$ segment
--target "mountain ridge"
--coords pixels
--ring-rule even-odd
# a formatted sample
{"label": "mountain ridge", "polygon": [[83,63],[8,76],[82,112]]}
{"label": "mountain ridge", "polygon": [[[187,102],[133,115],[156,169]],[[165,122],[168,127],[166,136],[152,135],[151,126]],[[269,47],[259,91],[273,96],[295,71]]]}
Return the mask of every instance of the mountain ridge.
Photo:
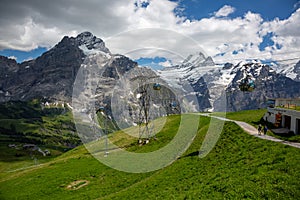
{"label": "mountain ridge", "polygon": [[[285,70],[279,69],[274,70],[270,66],[259,63],[241,62],[235,65],[229,62],[223,65],[215,64],[213,60],[210,56],[205,56],[201,51],[188,56],[181,64],[169,67],[162,70],[152,71],[157,74],[172,87],[184,91],[183,81],[190,84],[194,91],[187,95],[196,95],[199,105],[200,111],[225,109],[221,102],[224,101],[224,96],[226,96],[226,111],[232,111],[244,109],[264,108],[267,98],[289,98],[300,97],[300,92],[296,90],[300,83],[300,60],[296,65]],[[96,90],[100,93],[105,93],[109,92],[118,79],[130,70],[134,68],[138,67],[138,63],[125,56],[117,54],[113,54],[105,45],[104,41],[89,32],[84,32],[74,37],[65,36],[59,43],[36,59],[19,63],[3,56],[0,57],[0,102],[4,102],[17,100],[26,101],[35,98],[39,98],[46,99],[50,101],[62,101],[71,102],[74,82],[78,71],[85,59],[90,56],[99,54],[109,61],[104,65],[105,69],[102,78],[102,83],[107,86],[105,90]],[[238,88],[238,84],[245,75],[245,66],[248,66],[248,73],[255,78],[257,89],[250,93],[241,92]],[[109,102],[109,97],[105,97],[105,102]],[[286,88],[293,88],[287,91]],[[104,101],[102,98],[97,100]]]}
{"label": "mountain ridge", "polygon": [[[0,57],[0,68],[1,72],[0,79],[0,102],[19,100],[26,101],[35,98],[42,98],[54,101],[59,100],[71,102],[73,86],[78,70],[85,59],[88,55],[87,50],[90,53],[104,52],[103,53],[111,56],[109,49],[105,47],[105,43],[100,39],[88,32],[84,32],[75,37],[64,36],[61,41],[52,48],[34,60],[26,61],[19,64],[14,61],[3,56]],[[116,62],[120,61],[120,66],[128,64],[129,60],[126,56],[117,56],[114,60]],[[131,65],[136,65],[136,63],[132,60]],[[127,63],[122,60],[127,60]]]}

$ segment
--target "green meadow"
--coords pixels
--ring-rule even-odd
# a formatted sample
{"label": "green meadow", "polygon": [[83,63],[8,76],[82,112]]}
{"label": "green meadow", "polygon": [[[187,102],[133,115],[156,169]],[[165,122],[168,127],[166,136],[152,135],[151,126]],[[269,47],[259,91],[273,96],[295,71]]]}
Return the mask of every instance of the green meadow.
{"label": "green meadow", "polygon": [[[170,165],[155,171],[144,173],[128,173],[113,169],[101,163],[88,152],[84,146],[79,146],[58,156],[41,159],[41,163],[33,164],[33,160],[20,159],[10,160],[9,155],[0,162],[0,199],[104,199],[296,199],[300,197],[300,150],[293,147],[257,138],[247,134],[233,122],[225,122],[220,138],[210,153],[203,158],[199,158],[199,151],[209,127],[210,118],[200,116],[197,134],[192,143],[186,151]],[[135,127],[127,129],[129,130],[112,133],[108,136],[115,144],[129,151],[140,153],[154,151],[163,147],[174,138],[180,122],[180,115],[175,115],[155,120],[160,125],[162,120],[166,122],[157,134],[156,139],[143,146],[138,145],[136,137],[127,135],[126,131],[137,132]],[[237,118],[255,125],[262,116],[255,111],[247,111],[247,117],[242,118],[243,113],[228,114],[227,117]]]}

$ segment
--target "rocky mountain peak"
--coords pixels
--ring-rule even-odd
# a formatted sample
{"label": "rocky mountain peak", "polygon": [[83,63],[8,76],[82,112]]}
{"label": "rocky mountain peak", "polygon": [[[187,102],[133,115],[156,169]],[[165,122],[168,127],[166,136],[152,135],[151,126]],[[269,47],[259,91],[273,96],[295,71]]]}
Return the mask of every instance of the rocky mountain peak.
{"label": "rocky mountain peak", "polygon": [[94,36],[95,37],[91,32],[90,32],[87,31],[83,32],[77,35],[76,39],[84,41],[89,41],[93,40]]}
{"label": "rocky mountain peak", "polygon": [[[202,52],[198,52],[194,54],[191,54],[187,57],[184,60],[180,65],[176,66],[176,68],[180,68],[184,69],[188,71],[190,71],[196,68],[203,67],[201,68],[208,66],[214,66],[215,64],[211,56],[205,57],[205,56]],[[172,68],[173,67],[169,68],[172,69]]]}
{"label": "rocky mountain peak", "polygon": [[202,66],[214,66],[215,64],[212,58],[213,57],[208,56],[202,64]]}
{"label": "rocky mountain peak", "polygon": [[300,61],[298,61],[296,65],[294,67],[293,72],[297,74],[300,74]]}
{"label": "rocky mountain peak", "polygon": [[105,47],[105,44],[103,40],[99,38],[98,38],[91,33],[89,32],[83,32],[76,36],[75,40],[78,44],[79,47],[85,46],[88,50],[98,50],[107,53],[111,54],[110,53],[109,49]]}
{"label": "rocky mountain peak", "polygon": [[0,54],[0,69],[1,69],[5,70],[4,69],[8,71],[14,71],[18,69],[18,66],[16,60],[8,58],[4,56],[1,56]]}
{"label": "rocky mountain peak", "polygon": [[188,65],[186,64],[191,65],[191,64],[193,65],[197,65],[202,62],[206,60],[206,59],[205,55],[201,52],[199,52],[195,54],[191,54],[183,61],[182,65]]}
{"label": "rocky mountain peak", "polygon": [[15,100],[29,100],[35,98],[42,98],[66,101],[70,101],[72,93],[72,88],[77,72],[85,58],[90,54],[95,53],[100,53],[110,56],[110,51],[105,46],[104,42],[99,38],[88,32],[84,32],[75,37],[64,36],[62,40],[51,49],[44,53],[36,59],[24,62],[19,64],[12,60],[5,57],[0,57],[0,102]]}

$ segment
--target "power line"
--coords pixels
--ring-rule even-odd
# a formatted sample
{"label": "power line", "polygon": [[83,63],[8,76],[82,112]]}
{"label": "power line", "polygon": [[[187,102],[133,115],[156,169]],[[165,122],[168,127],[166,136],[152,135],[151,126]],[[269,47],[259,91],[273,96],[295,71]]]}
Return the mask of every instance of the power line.
{"label": "power line", "polygon": [[[300,60],[300,57],[296,57],[292,58],[284,59],[279,60],[273,59],[264,60],[263,58],[247,58],[243,60],[260,60],[264,62],[265,63],[269,63],[280,62],[289,61],[296,60]],[[219,62],[215,64],[221,64],[232,61],[233,60],[240,60],[240,61],[244,59],[240,59],[236,58],[237,59],[228,59],[231,61]]]}
{"label": "power line", "polygon": [[[270,55],[270,51],[268,54],[268,52],[256,54],[258,55],[255,55],[259,57],[250,58],[252,57],[248,58],[237,58],[227,59],[230,60],[251,60],[249,59],[254,60],[264,60],[265,63],[278,62],[293,60],[298,60],[296,59],[300,60],[300,57],[297,57],[285,59],[271,59],[273,58],[271,57],[276,57],[278,55],[286,55],[296,53],[300,53],[300,50],[294,50],[296,51],[283,52],[271,53],[271,55]],[[267,59],[268,60],[270,60],[271,61],[266,61],[266,60],[265,58],[260,58],[264,56],[264,55],[267,56],[272,56],[270,57],[272,58]],[[221,62],[223,63],[230,62],[228,61],[224,61],[226,62]]]}

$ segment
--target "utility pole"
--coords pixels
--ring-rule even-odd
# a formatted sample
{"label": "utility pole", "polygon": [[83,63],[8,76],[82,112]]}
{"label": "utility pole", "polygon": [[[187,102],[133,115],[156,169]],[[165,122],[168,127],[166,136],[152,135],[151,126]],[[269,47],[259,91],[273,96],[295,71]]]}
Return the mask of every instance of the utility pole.
{"label": "utility pole", "polygon": [[153,98],[151,95],[153,90],[157,91],[161,89],[161,85],[158,83],[154,83],[150,81],[154,79],[159,77],[158,76],[154,76],[150,77],[141,75],[143,76],[138,76],[130,80],[133,81],[138,81],[137,97],[139,106],[139,115],[138,119],[139,131],[139,138],[138,142],[139,144],[143,144],[143,138],[147,138],[146,139],[144,143],[146,144],[149,143],[150,139],[152,136],[153,129],[153,125],[151,122],[150,110]]}

